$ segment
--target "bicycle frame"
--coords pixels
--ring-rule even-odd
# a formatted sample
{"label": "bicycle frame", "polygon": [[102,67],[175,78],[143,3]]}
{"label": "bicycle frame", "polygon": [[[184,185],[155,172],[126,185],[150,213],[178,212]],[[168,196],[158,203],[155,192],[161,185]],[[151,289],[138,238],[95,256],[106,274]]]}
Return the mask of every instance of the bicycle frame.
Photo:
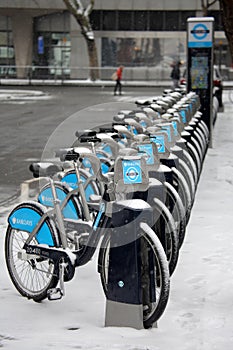
{"label": "bicycle frame", "polygon": [[[32,231],[25,243],[24,249],[25,249],[27,254],[32,254],[37,256],[42,256],[46,258],[50,258],[53,260],[60,259],[60,255],[63,256],[62,254],[54,255],[51,251],[57,251],[57,247],[45,247],[39,248],[30,244],[36,236],[43,225],[47,218],[51,217],[55,217],[58,229],[58,233],[62,248],[67,252],[68,244],[67,237],[62,210],[65,206],[69,200],[71,196],[80,192],[79,188],[73,190],[67,194],[67,196],[61,204],[57,196],[55,184],[53,179],[49,178],[53,199],[54,207],[48,209],[41,217],[36,226]],[[94,222],[92,223],[92,227],[87,225],[86,224],[85,228],[89,228],[88,234],[88,238],[87,242],[79,257],[79,250],[75,251],[76,259],[75,266],[83,265],[89,261],[93,255],[99,242],[102,235],[102,230],[110,226],[110,216],[105,215],[106,206],[102,201],[102,204]],[[77,222],[72,221],[71,224],[77,231],[82,229],[87,222],[82,220],[77,220]],[[85,202],[85,194],[83,191],[84,200]],[[79,173],[76,165],[77,174]],[[108,212],[110,210],[108,206]],[[81,185],[82,188],[82,182]]]}
{"label": "bicycle frame", "polygon": [[57,199],[56,189],[54,185],[54,181],[50,178],[49,177],[53,199],[54,208],[48,209],[46,213],[42,215],[41,219],[39,221],[31,233],[26,241],[26,244],[29,244],[39,231],[46,219],[46,218],[50,217],[54,215],[56,216],[59,232],[59,234],[62,246],[65,250],[67,247],[67,241],[64,224],[63,219],[62,211],[62,207],[60,206],[60,202],[58,198]]}

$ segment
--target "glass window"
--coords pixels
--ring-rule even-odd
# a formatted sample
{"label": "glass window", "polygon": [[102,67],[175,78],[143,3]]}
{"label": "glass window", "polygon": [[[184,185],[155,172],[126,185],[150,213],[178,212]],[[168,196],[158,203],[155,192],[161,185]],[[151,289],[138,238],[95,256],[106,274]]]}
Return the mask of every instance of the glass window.
{"label": "glass window", "polygon": [[11,21],[10,17],[4,16],[0,16],[0,64],[1,66],[5,66],[7,67],[1,67],[0,71],[0,75],[3,76],[11,76],[15,74],[15,69],[7,66],[13,66],[15,65],[15,53],[13,45],[13,38],[11,28]]}
{"label": "glass window", "polygon": [[165,20],[164,30],[169,31],[178,31],[179,29],[179,22],[180,24],[179,17],[180,11],[168,11],[166,12],[165,13],[165,17],[164,22]]}
{"label": "glass window", "polygon": [[0,46],[7,46],[8,44],[8,32],[0,32]]}
{"label": "glass window", "polygon": [[186,39],[172,38],[163,39],[140,37],[138,38],[102,38],[102,66],[117,66],[122,64],[127,67],[132,67],[149,66],[160,69],[161,68],[168,72],[170,72],[172,61],[179,59],[185,61],[186,59]]}
{"label": "glass window", "polygon": [[[52,33],[51,38],[52,46],[50,50],[49,57],[49,65],[56,67],[63,67],[63,72],[65,67],[68,73],[68,69],[70,64],[70,50],[71,52],[70,45],[70,38],[69,34],[59,33]],[[53,75],[53,70],[51,72]]]}
{"label": "glass window", "polygon": [[70,30],[70,13],[67,11],[63,12],[61,12],[47,15],[35,18],[35,27],[37,31],[48,31],[59,32],[63,31],[66,32]]}
{"label": "glass window", "polygon": [[116,56],[117,48],[117,39],[113,38],[102,38],[102,66],[116,66],[117,64]]}
{"label": "glass window", "polygon": [[[70,71],[70,62],[71,42],[69,33],[61,33],[41,32],[37,32],[34,38],[34,66],[41,66],[40,75],[46,75],[50,74],[59,76],[60,75],[69,75]],[[39,51],[38,38],[42,36],[43,44],[43,48],[42,52]],[[36,77],[39,71],[38,69],[37,69],[34,73]],[[45,67],[49,67],[46,71]]]}
{"label": "glass window", "polygon": [[[70,13],[67,11],[65,11],[36,18],[34,22],[35,29],[34,36],[34,46],[33,53],[34,51],[33,64],[38,68],[35,68],[34,73],[35,76],[47,76],[50,74],[59,76],[60,75],[68,75],[70,71],[70,53],[71,49],[70,28]],[[42,37],[42,48],[39,47],[38,37]]]}
{"label": "glass window", "polygon": [[61,46],[71,46],[70,35],[69,33],[51,33],[51,43],[52,45]]}
{"label": "glass window", "polygon": [[0,30],[7,30],[8,26],[7,25],[7,17],[5,16],[0,16]]}
{"label": "glass window", "polygon": [[8,32],[8,44],[9,46],[13,46],[13,34],[10,30],[10,32]]}
{"label": "glass window", "polygon": [[103,11],[103,23],[102,21],[103,26],[102,29],[105,30],[116,30],[116,11]]}
{"label": "glass window", "polygon": [[90,16],[90,22],[93,29],[94,30],[101,30],[101,11],[99,10],[96,10],[92,11],[92,12]]}
{"label": "glass window", "polygon": [[8,59],[6,58],[13,59],[14,57],[14,49],[13,47],[9,47],[5,46],[4,48],[4,46],[0,46],[0,58],[3,59]]}
{"label": "glass window", "polygon": [[195,11],[180,11],[180,30],[182,31],[186,31],[187,29],[187,18],[192,17],[196,17],[196,15]]}
{"label": "glass window", "polygon": [[102,43],[102,66],[111,66],[122,65],[130,67],[137,66],[148,66],[155,65],[160,59],[160,51],[159,40],[154,38],[147,38],[141,37],[139,38],[103,38]]}
{"label": "glass window", "polygon": [[118,30],[132,30],[132,17],[133,11],[118,11]]}
{"label": "glass window", "polygon": [[164,28],[164,19],[165,11],[151,11],[149,14],[149,30],[152,31],[162,31]]}
{"label": "glass window", "polygon": [[143,31],[148,30],[148,12],[146,11],[135,11],[133,17],[133,30]]}

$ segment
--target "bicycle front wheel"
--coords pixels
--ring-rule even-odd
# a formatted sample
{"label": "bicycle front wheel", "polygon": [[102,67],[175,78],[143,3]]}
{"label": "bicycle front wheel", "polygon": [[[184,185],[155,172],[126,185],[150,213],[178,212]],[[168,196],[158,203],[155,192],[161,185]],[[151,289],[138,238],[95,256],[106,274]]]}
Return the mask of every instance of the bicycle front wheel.
{"label": "bicycle front wheel", "polygon": [[[160,242],[154,231],[145,223],[140,223],[140,234],[141,232],[140,243],[141,249],[139,254],[141,263],[140,271],[141,275],[141,287],[143,310],[143,322],[145,328],[149,328],[161,317],[165,310],[169,298],[170,282],[169,269],[166,255]],[[110,235],[106,235],[103,239],[100,252],[99,261],[99,268],[100,276],[104,292],[107,293],[108,287],[108,271],[109,263],[110,241]]]}
{"label": "bicycle front wheel", "polygon": [[[27,256],[23,249],[25,243],[31,233],[14,228],[9,225],[8,226],[5,239],[5,256],[7,268],[11,279],[14,285],[21,295],[37,302],[39,302],[46,298],[48,289],[56,287],[58,280],[58,275],[52,262],[48,259],[38,257],[33,255]],[[56,242],[54,231],[55,227],[49,219],[45,221],[49,228],[53,241]],[[38,242],[35,236],[30,243],[34,245],[38,245]],[[39,208],[33,207],[34,211]]]}

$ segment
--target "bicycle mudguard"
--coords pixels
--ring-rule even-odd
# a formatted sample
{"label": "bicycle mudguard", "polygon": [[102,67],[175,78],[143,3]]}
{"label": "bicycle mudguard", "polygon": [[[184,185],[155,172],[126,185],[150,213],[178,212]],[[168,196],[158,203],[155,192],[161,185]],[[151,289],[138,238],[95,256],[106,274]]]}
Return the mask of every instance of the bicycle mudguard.
{"label": "bicycle mudguard", "polygon": [[[73,189],[75,189],[78,187],[77,182],[77,177],[75,173],[76,172],[70,172],[66,174],[65,175],[61,180],[62,183],[64,183]],[[86,200],[89,201],[90,201],[90,196],[93,194],[97,194],[98,192],[98,191],[94,189],[91,183],[87,185],[87,186],[85,189]],[[81,179],[84,183],[84,187],[85,186],[86,178],[81,173]],[[91,175],[87,175],[87,177],[89,176]]]}
{"label": "bicycle mudguard", "polygon": [[96,154],[96,156],[100,159],[101,163],[101,170],[103,174],[104,174],[108,173],[111,165],[110,166],[109,159],[105,158],[102,154],[97,151]]}
{"label": "bicycle mudguard", "polygon": [[[38,203],[34,202],[24,202],[19,205],[15,208],[13,210],[10,214],[8,218],[8,222],[11,227],[15,229],[25,231],[31,233],[37,225],[43,215],[47,211],[44,207]],[[50,246],[54,246],[55,244],[51,230],[47,222],[44,222],[36,235],[36,238],[39,244],[45,244]]]}
{"label": "bicycle mudguard", "polygon": [[[97,151],[96,154],[96,156],[100,159],[101,163],[101,170],[103,174],[106,174],[109,170],[110,166],[111,166],[108,158],[99,151]],[[86,167],[92,176],[94,174],[93,171],[90,161],[89,162],[88,158],[84,158],[82,162],[83,165]]]}
{"label": "bicycle mudguard", "polygon": [[104,144],[102,148],[103,151],[107,153],[111,156],[112,155],[112,151],[110,146],[106,144]]}
{"label": "bicycle mudguard", "polygon": [[[53,207],[53,197],[50,185],[49,187],[42,188],[42,189],[38,197],[38,201],[42,204],[47,207]],[[62,211],[63,215],[64,218],[68,219],[72,219],[76,220],[79,219],[79,216],[72,200],[70,199]],[[64,189],[57,187],[55,183],[55,185],[56,191],[58,199],[62,202],[61,203],[66,199],[67,193]]]}

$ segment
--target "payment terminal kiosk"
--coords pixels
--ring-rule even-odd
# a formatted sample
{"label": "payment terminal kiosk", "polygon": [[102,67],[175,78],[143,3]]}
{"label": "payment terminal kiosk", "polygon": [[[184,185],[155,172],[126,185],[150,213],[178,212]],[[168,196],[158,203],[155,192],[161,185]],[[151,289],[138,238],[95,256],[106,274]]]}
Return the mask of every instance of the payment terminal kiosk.
{"label": "payment terminal kiosk", "polygon": [[200,112],[202,112],[203,120],[206,124],[209,130],[209,145],[212,146],[213,111],[213,31],[214,17],[194,17],[192,18],[188,18],[187,23],[187,64],[187,92],[194,91],[199,95],[201,106]]}

